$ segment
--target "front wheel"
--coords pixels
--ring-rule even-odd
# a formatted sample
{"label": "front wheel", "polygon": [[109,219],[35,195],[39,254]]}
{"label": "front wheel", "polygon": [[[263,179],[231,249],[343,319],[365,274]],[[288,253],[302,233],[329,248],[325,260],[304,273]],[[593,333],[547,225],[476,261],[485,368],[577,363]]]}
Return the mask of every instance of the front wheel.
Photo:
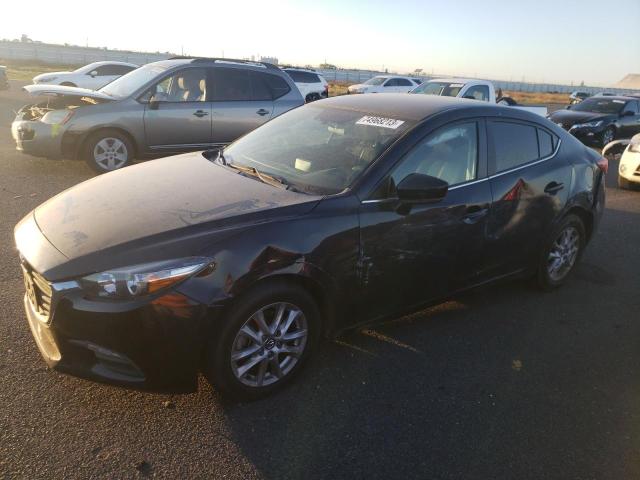
{"label": "front wheel", "polygon": [[93,134],[85,141],[83,150],[81,154],[83,158],[92,169],[98,173],[104,173],[122,168],[131,164],[133,159],[134,149],[132,144],[128,137],[122,133],[116,130],[103,130]]}
{"label": "front wheel", "polygon": [[238,400],[254,400],[268,395],[281,388],[292,380],[310,355],[319,337],[320,327],[320,315],[314,300],[304,289],[284,283],[262,284],[242,297],[224,318],[211,341],[208,349],[204,372],[210,383],[224,393]]}
{"label": "front wheel", "polygon": [[613,127],[608,127],[601,135],[601,141],[602,147],[604,147],[615,139],[615,131]]}
{"label": "front wheel", "polygon": [[618,175],[618,181],[617,181],[619,189],[630,189],[631,187],[631,182],[625,178],[620,175]]}
{"label": "front wheel", "polygon": [[552,290],[562,285],[574,268],[581,256],[586,243],[585,227],[581,219],[574,215],[567,215],[552,232],[540,256],[537,278],[539,286],[545,290]]}

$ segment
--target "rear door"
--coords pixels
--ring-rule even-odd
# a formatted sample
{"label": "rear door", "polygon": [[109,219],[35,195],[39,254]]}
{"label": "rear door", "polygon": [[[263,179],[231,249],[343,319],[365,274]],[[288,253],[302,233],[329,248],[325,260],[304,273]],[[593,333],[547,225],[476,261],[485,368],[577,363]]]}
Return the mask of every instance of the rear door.
{"label": "rear door", "polygon": [[152,151],[159,152],[178,152],[208,148],[211,142],[211,103],[208,99],[209,86],[206,68],[186,68],[165,77],[152,87],[143,97],[146,101],[144,116],[145,135],[148,148]]}
{"label": "rear door", "polygon": [[537,125],[513,120],[488,120],[489,142],[489,169],[492,194],[492,203],[487,224],[486,275],[492,277],[513,273],[535,264],[544,241],[554,220],[566,205],[572,182],[572,166],[557,153],[560,140],[551,132]]}
{"label": "rear door", "polygon": [[215,144],[227,144],[233,141],[266,122],[272,117],[274,96],[272,85],[274,81],[271,77],[275,77],[286,84],[284,80],[271,74],[240,68],[215,67],[211,69],[213,85],[213,139]]}

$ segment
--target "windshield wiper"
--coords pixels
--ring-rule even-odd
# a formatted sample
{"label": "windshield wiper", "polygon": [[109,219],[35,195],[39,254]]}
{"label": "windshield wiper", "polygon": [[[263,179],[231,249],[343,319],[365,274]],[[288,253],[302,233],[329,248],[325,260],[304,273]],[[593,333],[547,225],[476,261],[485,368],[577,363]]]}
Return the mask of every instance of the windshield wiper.
{"label": "windshield wiper", "polygon": [[248,166],[239,165],[226,161],[220,152],[220,157],[224,164],[229,167],[237,170],[244,173],[247,173],[257,178],[262,182],[276,187],[282,187],[289,188],[289,184],[281,178],[270,175],[259,171],[257,168]]}

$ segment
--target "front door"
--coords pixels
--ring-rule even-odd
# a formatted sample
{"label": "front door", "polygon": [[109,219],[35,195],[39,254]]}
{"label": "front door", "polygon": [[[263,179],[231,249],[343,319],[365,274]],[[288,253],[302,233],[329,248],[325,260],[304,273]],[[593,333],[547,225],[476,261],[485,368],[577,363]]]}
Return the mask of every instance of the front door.
{"label": "front door", "polygon": [[144,117],[145,134],[148,148],[152,151],[159,152],[176,152],[194,150],[207,148],[211,143],[212,118],[211,111],[211,102],[207,101],[207,88],[208,84],[206,70],[202,68],[186,68],[165,78],[153,87],[148,96],[150,101],[146,103]]}
{"label": "front door", "polygon": [[[405,310],[473,284],[482,273],[484,240],[487,215],[491,200],[490,186],[485,176],[485,145],[484,123],[479,121],[465,121],[444,126],[424,138],[404,157],[383,182],[374,197],[363,202],[360,211],[361,241],[361,273],[364,298],[360,311],[363,318],[373,318]],[[437,177],[448,182],[450,186],[445,198],[435,203],[402,204],[397,197],[394,187],[411,173],[420,173]]]}
{"label": "front door", "polygon": [[549,131],[536,125],[508,120],[488,121],[489,141],[489,170],[493,201],[488,219],[486,256],[488,276],[493,277],[514,273],[537,263],[543,242],[547,237],[553,221],[566,205],[572,182],[572,166],[565,160],[555,155],[559,147],[559,139]]}
{"label": "front door", "polygon": [[213,139],[215,144],[227,144],[258,127],[270,119],[273,113],[273,95],[268,82],[273,75],[251,71],[245,68],[234,68],[216,67],[211,70],[214,88],[213,107]]}
{"label": "front door", "polygon": [[624,112],[628,112],[621,117],[620,120],[621,129],[617,136],[620,138],[630,138],[636,134],[640,133],[640,102],[634,100],[627,103],[624,108]]}

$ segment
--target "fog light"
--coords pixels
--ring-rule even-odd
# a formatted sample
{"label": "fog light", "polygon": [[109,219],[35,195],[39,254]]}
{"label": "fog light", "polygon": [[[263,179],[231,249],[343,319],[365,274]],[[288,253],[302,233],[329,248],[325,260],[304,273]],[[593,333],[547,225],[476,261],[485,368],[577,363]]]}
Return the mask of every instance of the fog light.
{"label": "fog light", "polygon": [[624,173],[626,170],[627,169],[625,164],[621,164],[619,168],[619,171],[622,173]]}

